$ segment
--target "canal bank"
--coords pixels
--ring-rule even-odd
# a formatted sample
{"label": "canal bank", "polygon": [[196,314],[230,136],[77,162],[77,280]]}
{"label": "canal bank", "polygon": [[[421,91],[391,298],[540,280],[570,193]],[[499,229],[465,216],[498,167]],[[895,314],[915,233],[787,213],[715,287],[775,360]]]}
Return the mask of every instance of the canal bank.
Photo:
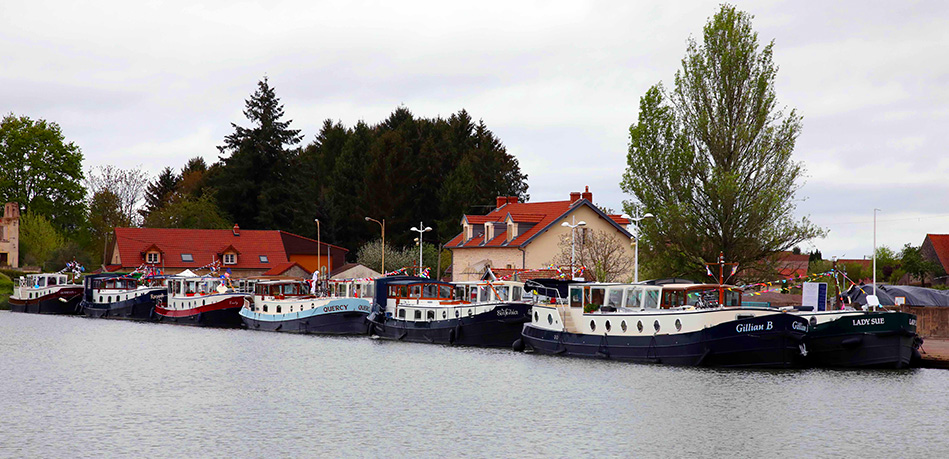
{"label": "canal bank", "polygon": [[943,339],[932,339],[928,338],[924,340],[920,350],[922,358],[922,362],[920,366],[924,368],[932,368],[949,369],[949,340]]}

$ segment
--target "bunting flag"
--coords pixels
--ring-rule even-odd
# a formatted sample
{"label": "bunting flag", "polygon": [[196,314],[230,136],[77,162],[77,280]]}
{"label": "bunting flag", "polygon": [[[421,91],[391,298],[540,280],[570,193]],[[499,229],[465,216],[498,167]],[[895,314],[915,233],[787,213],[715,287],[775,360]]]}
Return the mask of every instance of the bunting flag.
{"label": "bunting flag", "polygon": [[706,267],[707,275],[714,278],[714,276],[710,270],[710,268],[707,264]]}
{"label": "bunting flag", "polygon": [[827,272],[791,276],[784,279],[766,282],[762,282],[741,286],[741,289],[746,290],[763,287],[776,287],[754,292],[749,292],[748,295],[755,296],[779,290],[788,287],[795,287],[790,283],[797,281],[802,281],[807,282],[822,277],[831,276],[835,275],[835,271],[832,270]]}

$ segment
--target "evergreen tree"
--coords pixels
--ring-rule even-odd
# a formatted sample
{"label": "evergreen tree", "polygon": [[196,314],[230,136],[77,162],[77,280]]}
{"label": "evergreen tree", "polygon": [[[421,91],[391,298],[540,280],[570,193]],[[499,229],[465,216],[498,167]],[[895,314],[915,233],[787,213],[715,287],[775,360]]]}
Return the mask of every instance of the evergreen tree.
{"label": "evergreen tree", "polygon": [[173,197],[180,179],[171,167],[166,167],[147,187],[145,193],[145,205],[143,209],[139,211],[143,219],[147,219],[150,214],[166,205]]}
{"label": "evergreen tree", "polygon": [[289,227],[295,219],[306,218],[296,212],[297,201],[302,198],[298,190],[291,188],[294,184],[292,178],[297,152],[288,148],[299,143],[302,138],[298,130],[289,129],[290,121],[283,121],[284,109],[265,77],[258,85],[258,89],[245,104],[244,115],[255,125],[248,129],[232,123],[235,132],[225,137],[224,145],[218,147],[221,154],[222,167],[213,179],[218,192],[217,199],[222,208],[234,218],[244,228],[277,229]]}

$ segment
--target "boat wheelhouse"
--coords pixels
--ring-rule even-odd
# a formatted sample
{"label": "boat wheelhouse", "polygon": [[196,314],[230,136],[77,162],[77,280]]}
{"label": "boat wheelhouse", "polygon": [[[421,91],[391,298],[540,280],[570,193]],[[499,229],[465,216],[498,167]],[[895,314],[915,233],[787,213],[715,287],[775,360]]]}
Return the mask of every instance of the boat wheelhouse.
{"label": "boat wheelhouse", "polygon": [[154,318],[156,305],[164,303],[167,297],[167,290],[164,277],[135,277],[127,274],[107,273],[86,276],[83,281],[84,291],[80,306],[84,315],[94,318],[105,318],[147,320]]}
{"label": "boat wheelhouse", "polygon": [[384,339],[431,343],[464,345],[488,347],[509,347],[519,338],[522,325],[529,320],[531,303],[523,284],[518,282],[486,282],[453,284],[425,278],[406,276],[393,276],[376,280],[376,288],[370,320],[370,333]]}
{"label": "boat wheelhouse", "polygon": [[774,309],[741,307],[741,290],[730,286],[717,284],[678,284],[656,285],[589,283],[569,286],[568,298],[564,298],[555,292],[538,285],[532,285],[539,293],[533,308],[532,320],[523,328],[524,346],[538,353],[613,359],[637,362],[692,366],[757,367],[789,367],[802,365],[802,341],[807,330],[807,322],[798,316]]}
{"label": "boat wheelhouse", "polygon": [[161,322],[180,324],[219,327],[239,327],[242,322],[239,313],[245,302],[250,302],[250,295],[233,289],[227,279],[205,276],[203,277],[168,277],[167,282],[167,296],[164,303],[160,303],[155,306],[156,319]]}
{"label": "boat wheelhouse", "polygon": [[310,334],[365,334],[367,330],[366,317],[370,310],[373,285],[371,281],[328,281],[327,296],[317,296],[308,281],[289,279],[267,279],[253,282],[253,300],[240,310],[240,315],[246,327],[252,329]]}
{"label": "boat wheelhouse", "polygon": [[874,311],[863,311],[850,308],[842,310],[820,311],[806,311],[799,307],[796,314],[808,320],[809,328],[805,341],[808,352],[807,358],[810,365],[820,367],[865,368],[907,368],[913,366],[920,359],[919,350],[922,340],[917,333],[917,317],[913,314],[897,311],[878,310]]}
{"label": "boat wheelhouse", "polygon": [[71,315],[80,313],[79,303],[83,292],[83,286],[70,282],[70,275],[63,273],[44,273],[40,274],[30,274],[20,277],[9,299],[12,312],[21,312],[45,314],[66,314]]}

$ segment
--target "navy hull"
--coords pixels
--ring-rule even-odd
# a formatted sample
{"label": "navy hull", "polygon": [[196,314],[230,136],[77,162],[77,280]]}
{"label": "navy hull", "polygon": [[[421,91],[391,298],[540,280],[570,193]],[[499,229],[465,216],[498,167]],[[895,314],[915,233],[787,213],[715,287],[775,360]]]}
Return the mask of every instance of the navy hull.
{"label": "navy hull", "polygon": [[370,322],[370,333],[384,339],[414,342],[485,347],[501,347],[510,348],[514,342],[520,338],[523,325],[530,320],[531,305],[519,303],[507,303],[498,306],[494,310],[472,316],[445,320],[423,321],[408,321],[387,317],[381,322]]}
{"label": "navy hull", "polygon": [[154,306],[160,302],[164,302],[167,295],[166,291],[163,289],[153,292],[147,293],[131,299],[106,304],[90,302],[84,299],[80,304],[83,314],[91,318],[127,319],[130,320],[152,320],[155,316]]}
{"label": "navy hull", "polygon": [[[528,324],[523,327],[524,344],[536,352],[546,354],[561,354],[569,356],[610,359],[642,363],[657,363],[681,366],[787,368],[803,366],[802,343],[807,327],[806,320],[790,314],[776,314],[726,322],[697,332],[674,334],[660,334],[648,336],[625,336],[587,335],[541,329]],[[746,327],[757,331],[751,332],[741,332],[740,327]]]}
{"label": "navy hull", "polygon": [[12,297],[8,300],[10,304],[12,312],[19,312],[41,314],[75,315],[80,313],[79,303],[81,299],[82,287],[70,287],[61,289],[55,293],[34,299],[26,300],[16,299]]}
{"label": "navy hull", "polygon": [[283,320],[259,320],[242,314],[241,317],[246,328],[255,330],[307,334],[354,335],[366,334],[367,330],[366,313],[352,311],[332,314],[327,314]]}
{"label": "navy hull", "polygon": [[883,312],[844,316],[832,321],[811,327],[805,340],[809,353],[808,358],[811,365],[819,367],[855,368],[907,368],[913,366],[914,359],[918,357],[918,349],[921,342],[916,333],[916,315],[899,312]]}

